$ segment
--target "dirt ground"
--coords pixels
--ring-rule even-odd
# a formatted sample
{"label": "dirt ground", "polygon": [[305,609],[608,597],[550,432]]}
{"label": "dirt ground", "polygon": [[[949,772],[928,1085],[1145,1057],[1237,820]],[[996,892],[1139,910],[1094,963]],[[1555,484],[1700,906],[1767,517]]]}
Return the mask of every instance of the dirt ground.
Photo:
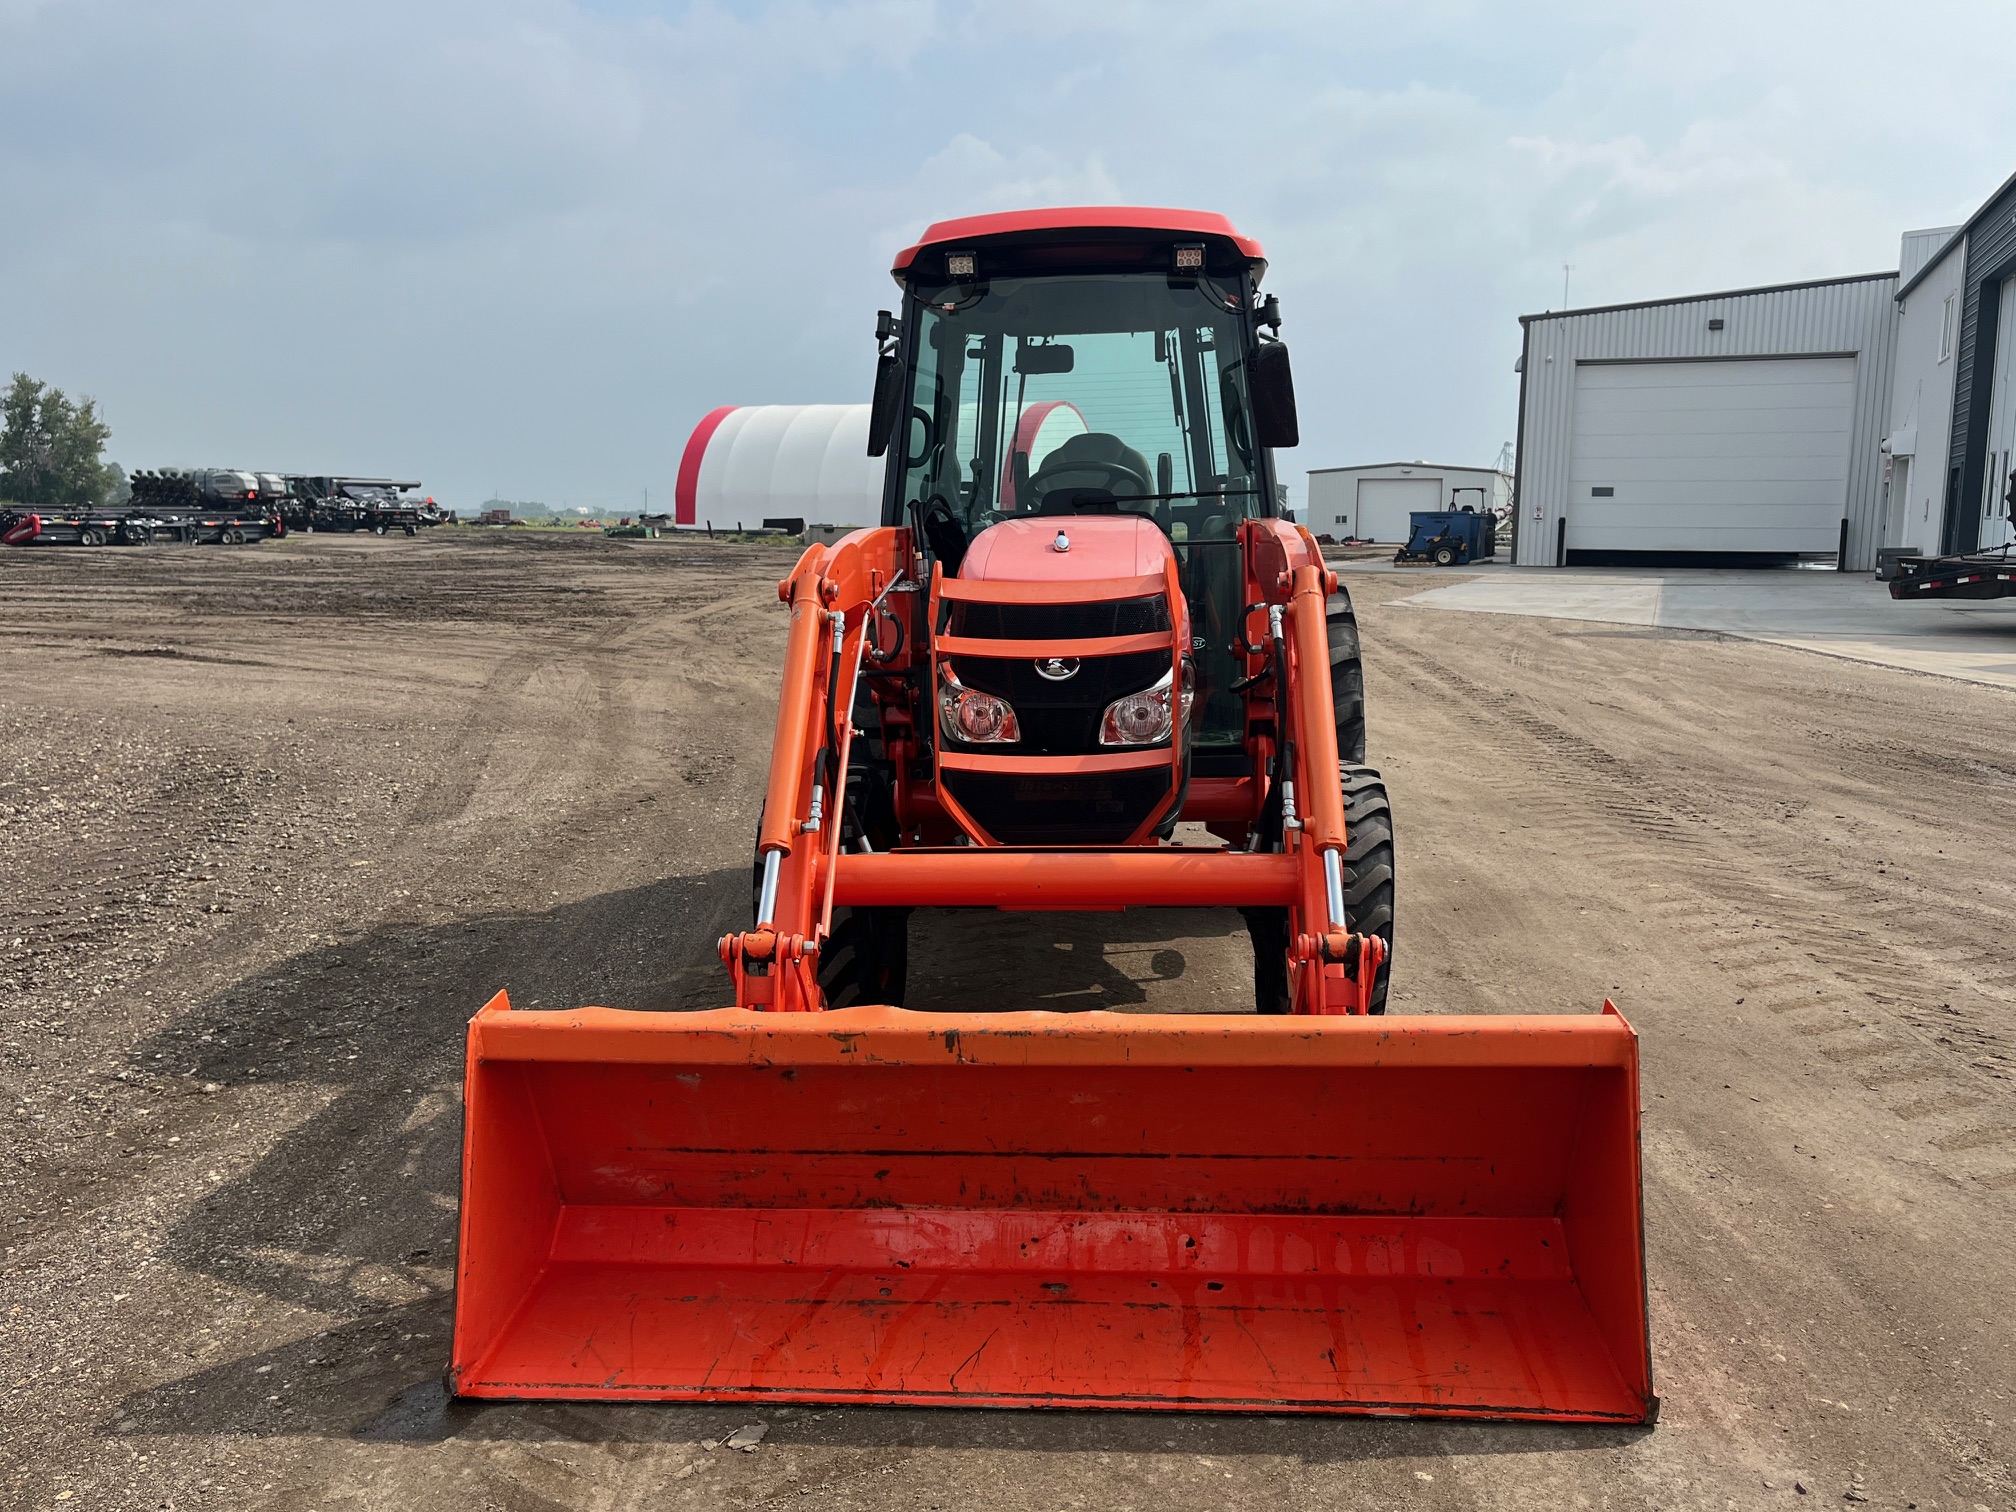
{"label": "dirt ground", "polygon": [[[713,940],[742,917],[784,622],[773,588],[792,554],[768,548],[441,533],[415,541],[312,537],[255,547],[0,551],[0,1503],[17,1508],[1057,1508],[2016,1508],[2016,1285],[2016,697],[1996,690],[1701,634],[1406,609],[1413,577],[1354,579],[1366,642],[1372,753],[1393,787],[1402,868],[1394,1012],[1591,1010],[1613,996],[1642,1032],[1653,1345],[1664,1416],[1653,1430],[1118,1414],[448,1404],[438,1388],[450,1324],[462,1021],[500,985],[521,1005],[715,1006],[727,1000]],[[913,1005],[1209,1007],[1246,1001],[1250,955],[1236,914],[920,917]],[[753,1454],[703,1445],[759,1417],[769,1436]]]}

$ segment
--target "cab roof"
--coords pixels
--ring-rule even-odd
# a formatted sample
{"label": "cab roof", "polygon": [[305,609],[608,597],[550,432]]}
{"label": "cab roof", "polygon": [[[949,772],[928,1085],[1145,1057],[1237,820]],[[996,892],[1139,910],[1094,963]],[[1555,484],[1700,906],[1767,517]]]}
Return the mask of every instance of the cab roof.
{"label": "cab roof", "polygon": [[1256,279],[1266,263],[1259,242],[1240,234],[1224,214],[1175,208],[1115,206],[1081,206],[1007,211],[931,223],[918,242],[898,253],[890,271],[900,282],[923,254],[932,249],[977,246],[1009,240],[1024,246],[1052,242],[1062,245],[1078,240],[1068,233],[1085,232],[1087,241],[1110,241],[1131,236],[1146,236],[1158,239],[1209,239],[1228,244],[1253,266]]}

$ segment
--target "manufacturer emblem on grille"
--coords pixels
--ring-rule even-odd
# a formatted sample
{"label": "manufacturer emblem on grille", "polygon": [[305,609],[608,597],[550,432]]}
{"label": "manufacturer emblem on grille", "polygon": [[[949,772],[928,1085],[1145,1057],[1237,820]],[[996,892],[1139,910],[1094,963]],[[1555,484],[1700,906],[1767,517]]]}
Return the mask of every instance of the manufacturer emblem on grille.
{"label": "manufacturer emblem on grille", "polygon": [[1034,667],[1038,675],[1048,681],[1061,682],[1069,679],[1079,672],[1081,663],[1078,658],[1053,658],[1038,658],[1034,662]]}

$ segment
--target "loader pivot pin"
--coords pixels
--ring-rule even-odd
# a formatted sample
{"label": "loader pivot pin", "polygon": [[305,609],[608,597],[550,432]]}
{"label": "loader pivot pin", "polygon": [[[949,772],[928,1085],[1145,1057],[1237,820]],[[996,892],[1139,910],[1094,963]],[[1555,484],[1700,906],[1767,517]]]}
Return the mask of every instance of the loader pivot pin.
{"label": "loader pivot pin", "polygon": [[1365,1015],[1369,1013],[1379,970],[1386,957],[1386,942],[1378,935],[1360,935],[1341,930],[1334,930],[1318,935],[1300,935],[1291,953],[1295,962],[1305,969],[1318,970],[1327,965],[1342,965],[1349,988],[1341,1003],[1326,1002],[1323,1012]]}

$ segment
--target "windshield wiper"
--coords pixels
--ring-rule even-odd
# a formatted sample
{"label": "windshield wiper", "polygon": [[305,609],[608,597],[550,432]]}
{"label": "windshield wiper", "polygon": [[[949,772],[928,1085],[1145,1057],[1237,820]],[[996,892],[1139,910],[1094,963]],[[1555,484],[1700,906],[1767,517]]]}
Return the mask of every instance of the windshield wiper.
{"label": "windshield wiper", "polygon": [[1259,491],[1255,489],[1223,489],[1215,490],[1116,496],[1115,502],[1123,505],[1136,502],[1154,502],[1187,499],[1210,499],[1247,497],[1256,495]]}

